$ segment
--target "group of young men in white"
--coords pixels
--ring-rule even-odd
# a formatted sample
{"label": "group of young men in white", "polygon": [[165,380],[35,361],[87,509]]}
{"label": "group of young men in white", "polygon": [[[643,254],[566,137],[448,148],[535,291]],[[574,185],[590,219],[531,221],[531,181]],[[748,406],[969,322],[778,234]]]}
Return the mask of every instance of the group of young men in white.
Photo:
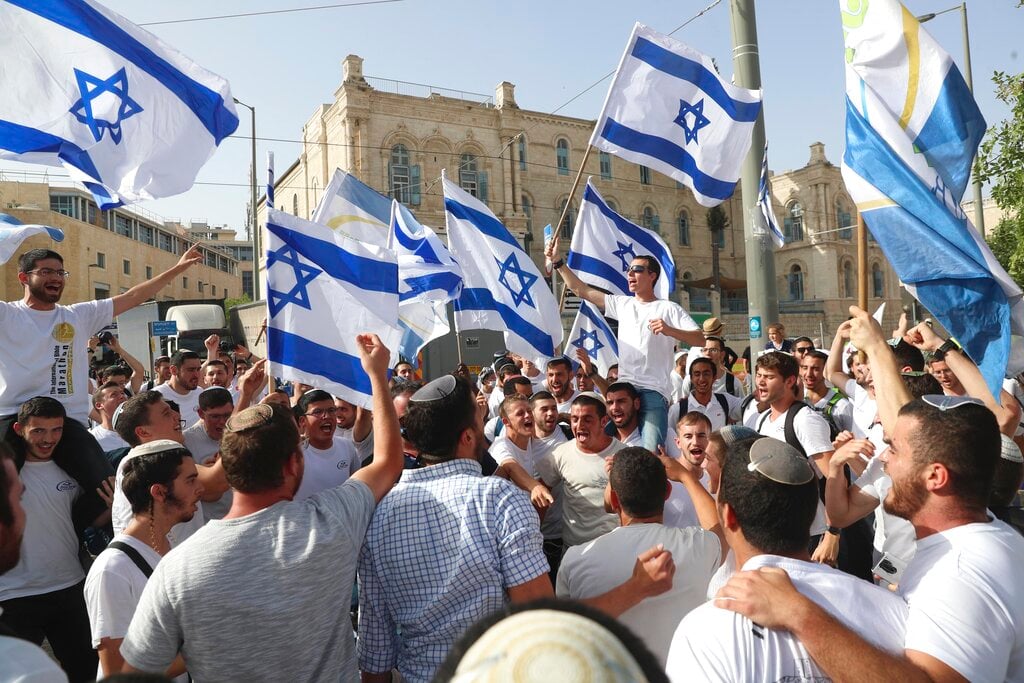
{"label": "group of young men in white", "polygon": [[[81,449],[88,412],[83,371],[72,362],[114,314],[143,301],[199,258],[188,251],[175,268],[111,301],[60,306],[63,262],[52,251],[21,263],[25,299],[0,306],[4,336],[14,338],[9,320],[54,342],[43,357],[31,360],[4,339],[0,356],[0,413],[9,419],[14,457],[2,456],[9,512],[0,506],[1,608],[0,658],[25,672],[56,674],[54,663],[13,636],[40,643],[45,636],[72,681],[134,670],[205,680],[271,679],[386,681],[396,669],[406,681],[430,681],[472,623],[504,605],[557,596],[591,605],[631,627],[662,666],[651,680],[763,680],[872,679],[1024,681],[1024,593],[1012,573],[1024,555],[1024,537],[993,514],[1020,485],[1024,461],[1011,438],[1020,427],[1020,410],[1012,400],[996,401],[965,354],[921,324],[893,346],[866,312],[854,309],[827,355],[799,337],[789,353],[771,351],[756,360],[752,395],[728,377],[720,323],[698,327],[681,307],[652,295],[660,271],[654,258],[636,257],[626,273],[632,296],[609,296],[582,283],[549,246],[549,258],[572,291],[618,321],[619,367],[602,375],[582,352],[575,379],[570,359],[498,361],[493,384],[447,374],[424,385],[407,382],[411,367],[396,368],[389,384],[388,351],[372,333],[360,337],[362,361],[373,387],[373,410],[361,410],[312,386],[260,396],[266,383],[261,360],[240,377],[233,396],[215,363],[209,388],[197,386],[215,358],[180,353],[170,360],[169,381],[117,405],[117,391],[99,386],[92,406],[129,449],[117,465],[112,497],[100,486],[111,466],[62,469],[59,447]],[[104,523],[110,513],[117,536],[85,575],[78,561],[78,526]],[[877,509],[874,543],[861,548],[848,528]],[[346,613],[359,574],[358,645]],[[82,614],[95,666],[81,652]],[[937,353],[928,374],[922,370],[920,350]],[[685,364],[675,354],[676,341],[692,347]],[[847,341],[859,349],[848,367],[843,360]]]}

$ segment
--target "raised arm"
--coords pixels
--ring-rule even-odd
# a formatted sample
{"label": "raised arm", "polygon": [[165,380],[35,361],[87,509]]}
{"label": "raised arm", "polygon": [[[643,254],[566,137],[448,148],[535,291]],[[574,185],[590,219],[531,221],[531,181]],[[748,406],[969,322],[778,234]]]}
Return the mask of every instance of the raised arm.
{"label": "raised arm", "polygon": [[378,502],[389,492],[401,474],[403,467],[403,448],[398,419],[389,391],[387,377],[390,353],[376,334],[364,334],[357,337],[360,349],[360,358],[362,366],[370,378],[372,395],[374,454],[373,461],[356,472],[352,477],[367,484]]}
{"label": "raised arm", "polygon": [[576,356],[583,367],[586,374],[593,382],[602,395],[606,394],[607,390],[611,383],[606,378],[602,376],[595,370],[587,352],[581,348],[576,348]]}
{"label": "raised arm", "polygon": [[559,264],[558,247],[558,239],[553,239],[549,244],[546,250],[546,257],[551,260],[553,264],[558,265],[555,269],[563,279],[566,285],[574,294],[598,307],[600,311],[604,313],[605,301],[605,293],[588,285],[578,278],[574,272],[563,261]]}
{"label": "raised arm", "polygon": [[152,298],[178,275],[193,265],[202,261],[203,257],[198,244],[195,244],[184,253],[175,266],[151,279],[137,285],[127,291],[112,298],[114,317],[139,305]]}
{"label": "raised arm", "polygon": [[601,595],[579,600],[583,603],[600,610],[613,617],[617,617],[646,598],[661,594],[671,589],[675,570],[675,566],[672,554],[659,544],[637,557],[631,577],[621,584]]}
{"label": "raised arm", "polygon": [[868,439],[853,439],[848,441],[835,451],[828,465],[825,494],[826,513],[831,526],[844,528],[864,517],[877,507],[879,500],[862,492],[860,488],[847,483],[844,466],[852,461],[861,459],[861,455],[870,458],[874,451],[874,444]]}
{"label": "raised arm", "polygon": [[850,321],[845,321],[838,327],[832,342],[828,359],[825,366],[825,377],[834,385],[842,390],[851,377],[842,371],[843,365],[843,351],[846,339],[849,337]]}
{"label": "raised arm", "polygon": [[902,379],[895,355],[888,343],[880,326],[867,311],[852,305],[849,310],[853,317],[849,322],[850,336],[852,343],[867,354],[870,364],[879,416],[885,434],[892,434],[900,408],[913,398]]}
{"label": "raised arm", "polygon": [[125,349],[121,345],[115,335],[110,342],[110,346],[114,351],[128,366],[132,370],[132,374],[129,380],[129,386],[133,394],[138,393],[144,380],[145,370],[141,363]]}
{"label": "raised arm", "polygon": [[683,484],[692,501],[699,522],[702,528],[713,533],[719,538],[721,549],[720,562],[724,562],[729,548],[725,538],[714,498],[708,493],[695,474],[686,468],[676,460],[665,455],[664,449],[660,447],[658,456],[666,469],[666,473],[669,479]]}

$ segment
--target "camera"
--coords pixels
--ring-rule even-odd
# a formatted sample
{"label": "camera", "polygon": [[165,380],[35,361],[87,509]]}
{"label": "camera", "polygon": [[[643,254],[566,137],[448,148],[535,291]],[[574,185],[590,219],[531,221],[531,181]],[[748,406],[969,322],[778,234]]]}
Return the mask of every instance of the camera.
{"label": "camera", "polygon": [[105,345],[109,345],[115,338],[112,332],[109,331],[105,331],[98,335],[98,339],[101,343]]}
{"label": "camera", "polygon": [[230,353],[234,350],[234,346],[231,342],[225,341],[220,341],[219,346],[219,351],[222,353]]}

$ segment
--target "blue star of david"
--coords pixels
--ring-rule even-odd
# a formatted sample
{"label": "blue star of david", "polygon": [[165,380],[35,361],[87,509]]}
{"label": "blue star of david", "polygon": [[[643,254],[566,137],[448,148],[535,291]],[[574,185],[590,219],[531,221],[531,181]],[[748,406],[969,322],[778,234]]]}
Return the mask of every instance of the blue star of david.
{"label": "blue star of david", "polygon": [[[621,262],[622,272],[627,272],[629,266],[631,261],[637,257],[632,243],[626,244],[617,241],[618,250],[612,252],[612,255],[620,258]],[[626,257],[627,253],[629,256],[628,260]]]}
{"label": "blue star of david", "polygon": [[[73,105],[69,111],[81,122],[88,126],[96,142],[102,141],[104,130],[110,131],[110,137],[114,144],[119,144],[122,138],[121,122],[143,111],[142,107],[135,101],[129,97],[126,70],[123,68],[108,79],[101,79],[76,69],[74,71],[81,96]],[[96,118],[93,111],[93,102],[106,92],[120,99],[116,120],[112,121]]]}
{"label": "blue star of david", "polygon": [[[597,360],[598,356],[598,351],[605,346],[599,339],[596,330],[586,331],[580,329],[580,336],[575,340],[571,342],[573,346],[584,350],[593,360]],[[588,349],[587,345],[587,341],[593,342]]]}
{"label": "blue star of david", "polygon": [[[682,127],[684,131],[686,143],[694,142],[699,144],[698,133],[702,128],[710,125],[710,121],[703,113],[704,101],[703,97],[699,101],[692,105],[680,99],[680,110],[674,122]],[[687,115],[692,116],[693,120],[692,128],[687,121]]]}
{"label": "blue star of david", "polygon": [[301,262],[298,253],[291,247],[284,245],[281,249],[267,252],[267,271],[277,262],[291,267],[295,277],[295,285],[286,293],[271,288],[268,280],[268,301],[271,317],[275,317],[287,304],[294,304],[311,311],[309,296],[306,286],[319,275],[322,271]]}
{"label": "blue star of david", "polygon": [[[522,302],[534,308],[534,304],[529,290],[539,277],[523,270],[512,252],[504,262],[494,259],[500,268],[498,280],[512,295],[514,304],[518,307]],[[513,284],[509,281],[509,274],[515,275],[518,279],[519,290],[517,291],[513,288]]]}

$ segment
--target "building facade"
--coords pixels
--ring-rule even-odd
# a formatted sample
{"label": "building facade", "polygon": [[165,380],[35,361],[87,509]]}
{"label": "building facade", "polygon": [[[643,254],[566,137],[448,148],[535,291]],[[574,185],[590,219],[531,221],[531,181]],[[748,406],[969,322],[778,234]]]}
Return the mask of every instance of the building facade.
{"label": "building facade", "polygon": [[[128,208],[100,211],[88,191],[69,185],[65,187],[43,183],[0,180],[0,212],[9,214],[26,224],[41,224],[60,228],[64,233],[64,240],[58,243],[43,235],[29,237],[20,247],[18,254],[33,248],[50,248],[61,254],[70,275],[61,301],[69,303],[114,296],[172,267],[194,238],[181,225],[168,223]],[[230,250],[203,245],[204,262],[189,269],[160,292],[160,300],[195,299],[207,298],[215,300],[242,296],[242,282],[238,259]],[[24,290],[18,279],[17,257],[0,266],[0,296],[7,301],[21,299]]]}
{"label": "building facade", "polygon": [[[747,332],[743,219],[739,193],[722,205],[729,225],[715,235],[708,229],[707,210],[698,204],[689,190],[661,174],[595,150],[586,154],[594,122],[519,108],[512,83],[501,82],[493,97],[363,76],[363,59],[351,54],[342,62],[343,78],[333,102],[319,105],[302,128],[302,153],[278,179],[274,188],[278,208],[309,219],[337,167],[412,208],[420,221],[445,235],[441,172],[486,203],[538,263],[543,259],[543,227],[557,222],[567,201],[571,209],[559,228],[564,238],[570,237],[582,186],[569,203],[569,192],[580,164],[611,207],[634,222],[658,231],[674,253],[681,301],[696,313],[721,314],[731,338],[741,340]],[[790,239],[774,256],[781,316],[790,334],[830,335],[856,300],[855,208],[844,188],[839,168],[826,160],[823,145],[814,143],[806,167],[773,175],[774,208]],[[896,321],[901,305],[900,285],[877,245],[869,244],[870,306],[887,302],[886,324]]]}

